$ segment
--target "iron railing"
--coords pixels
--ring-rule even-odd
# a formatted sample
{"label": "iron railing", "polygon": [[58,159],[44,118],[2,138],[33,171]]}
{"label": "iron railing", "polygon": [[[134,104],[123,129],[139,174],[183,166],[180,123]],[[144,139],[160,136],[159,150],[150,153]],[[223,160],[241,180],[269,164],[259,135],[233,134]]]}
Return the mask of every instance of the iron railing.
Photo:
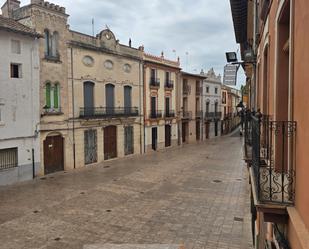
{"label": "iron railing", "polygon": [[174,87],[174,81],[170,80],[166,80],[165,83],[165,88],[169,89],[173,89]]}
{"label": "iron railing", "polygon": [[174,110],[166,110],[164,114],[164,117],[167,118],[174,118],[176,115]]}
{"label": "iron railing", "polygon": [[[257,114],[251,116],[250,125],[251,125],[252,163],[253,171],[256,185],[257,193],[260,202],[265,203],[272,203],[288,205],[293,205],[295,198],[295,167],[294,158],[295,154],[296,122],[292,121],[271,121],[268,117]],[[249,134],[249,128],[247,133]]]}
{"label": "iron railing", "polygon": [[17,148],[10,148],[8,149],[1,149],[0,152],[0,170],[8,169],[17,167],[18,165],[18,152]]}
{"label": "iron railing", "polygon": [[158,78],[151,77],[150,80],[150,87],[160,87],[160,79]]}
{"label": "iron railing", "polygon": [[192,112],[190,111],[182,111],[182,118],[185,119],[192,119]]}
{"label": "iron railing", "polygon": [[189,85],[185,84],[183,86],[183,94],[186,95],[190,94],[191,90],[191,87]]}
{"label": "iron railing", "polygon": [[220,120],[221,119],[222,113],[220,112],[205,112],[204,119],[208,121],[216,120]]}
{"label": "iron railing", "polygon": [[284,233],[281,231],[280,230],[279,226],[276,224],[274,224],[274,235],[278,244],[279,244],[280,248],[285,249],[291,249],[289,242]]}
{"label": "iron railing", "polygon": [[149,116],[150,119],[157,119],[162,118],[162,111],[158,110],[152,110],[148,113],[150,113]]}
{"label": "iron railing", "polygon": [[139,115],[138,108],[136,107],[115,107],[111,108],[105,107],[93,107],[89,108],[84,107],[80,108],[80,118],[84,118],[88,119],[95,118],[101,118],[120,117],[124,117],[137,116]]}

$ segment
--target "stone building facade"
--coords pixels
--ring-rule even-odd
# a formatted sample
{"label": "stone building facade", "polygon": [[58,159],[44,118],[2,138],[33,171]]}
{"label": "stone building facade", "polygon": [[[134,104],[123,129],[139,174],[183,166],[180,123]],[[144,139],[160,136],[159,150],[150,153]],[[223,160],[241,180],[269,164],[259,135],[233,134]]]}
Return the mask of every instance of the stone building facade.
{"label": "stone building facade", "polygon": [[202,70],[201,75],[207,77],[203,82],[202,89],[202,105],[203,119],[204,117],[203,124],[203,128],[204,132],[203,135],[203,139],[208,139],[216,137],[221,135],[221,102],[222,104],[221,97],[221,75],[216,75],[213,68],[212,68],[205,74]]}
{"label": "stone building facade", "polygon": [[[0,162],[0,185],[11,184],[20,181],[32,179],[37,174],[40,167],[40,147],[39,124],[40,120],[39,113],[39,72],[40,68],[39,61],[39,42],[40,36],[31,29],[11,19],[0,16],[0,52],[1,56],[0,65]],[[3,15],[7,15],[4,5]]]}
{"label": "stone building facade", "polygon": [[73,31],[70,31],[68,54],[68,65],[69,106],[70,112],[69,116],[70,122],[74,124],[70,134],[75,144],[74,163],[77,168],[111,159],[142,153],[143,143],[143,101],[142,97],[143,77],[143,53],[142,48],[137,49],[130,46],[120,44],[113,33],[107,28],[95,37],[90,36]]}
{"label": "stone building facade", "polygon": [[161,149],[168,147],[178,145],[178,118],[176,98],[177,98],[177,92],[179,85],[180,65],[179,61],[173,61],[165,59],[163,54],[159,57],[144,53],[144,100],[145,138],[145,152]]}
{"label": "stone building facade", "polygon": [[180,113],[181,121],[180,125],[181,143],[193,143],[202,140],[203,136],[202,121],[203,116],[202,109],[202,83],[207,77],[199,75],[185,72],[181,72],[181,83],[180,87],[181,89],[179,97],[180,104],[181,108]]}

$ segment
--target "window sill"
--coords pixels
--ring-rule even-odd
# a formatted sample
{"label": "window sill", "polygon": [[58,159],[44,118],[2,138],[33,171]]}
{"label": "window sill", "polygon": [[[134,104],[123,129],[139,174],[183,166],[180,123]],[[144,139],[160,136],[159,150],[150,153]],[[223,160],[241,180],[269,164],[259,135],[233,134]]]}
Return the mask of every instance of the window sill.
{"label": "window sill", "polygon": [[53,111],[49,112],[45,112],[40,116],[59,116],[64,114],[64,113],[60,111],[56,111],[52,112]]}
{"label": "window sill", "polygon": [[60,57],[47,56],[46,55],[43,59],[48,62],[58,63],[61,64],[62,62],[60,59]]}

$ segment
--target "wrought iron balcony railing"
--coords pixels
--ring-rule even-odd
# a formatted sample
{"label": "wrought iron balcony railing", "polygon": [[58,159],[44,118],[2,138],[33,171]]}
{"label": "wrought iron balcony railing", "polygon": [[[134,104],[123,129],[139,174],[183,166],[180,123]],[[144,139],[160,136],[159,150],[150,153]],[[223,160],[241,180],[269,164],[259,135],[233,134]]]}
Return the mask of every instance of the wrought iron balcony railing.
{"label": "wrought iron balcony railing", "polygon": [[160,87],[160,79],[151,77],[150,82],[150,87],[156,87],[156,88]]}
{"label": "wrought iron balcony railing", "polygon": [[173,110],[166,110],[164,114],[164,117],[167,118],[172,118],[176,117],[175,111]]}
{"label": "wrought iron balcony railing", "polygon": [[186,84],[184,84],[183,87],[183,94],[186,95],[190,94],[191,90],[190,86]]}
{"label": "wrought iron balcony railing", "polygon": [[173,89],[174,87],[174,81],[170,80],[166,80],[165,83],[165,88],[168,89]]}
{"label": "wrought iron balcony railing", "polygon": [[222,113],[220,112],[205,112],[204,118],[206,121],[219,120],[221,119]]}
{"label": "wrought iron balcony railing", "polygon": [[139,115],[138,108],[136,107],[113,107],[115,108],[99,107],[88,108],[82,107],[84,108],[80,108],[80,118],[91,119],[100,118],[119,117],[124,117],[137,116]]}
{"label": "wrought iron balcony railing", "polygon": [[203,112],[199,110],[197,110],[196,113],[196,118],[202,118]]}
{"label": "wrought iron balcony railing", "polygon": [[192,119],[192,112],[190,111],[182,111],[182,118],[185,119]]}
{"label": "wrought iron balcony railing", "polygon": [[160,110],[152,110],[148,113],[150,113],[149,116],[150,119],[157,119],[162,118],[162,111]]}
{"label": "wrought iron balcony railing", "polygon": [[[245,125],[245,139],[247,147],[251,143],[252,162],[252,166],[258,198],[261,203],[270,203],[286,205],[293,205],[295,200],[295,154],[296,122],[292,121],[271,121],[268,116],[252,115]],[[251,139],[246,137],[251,135]]]}

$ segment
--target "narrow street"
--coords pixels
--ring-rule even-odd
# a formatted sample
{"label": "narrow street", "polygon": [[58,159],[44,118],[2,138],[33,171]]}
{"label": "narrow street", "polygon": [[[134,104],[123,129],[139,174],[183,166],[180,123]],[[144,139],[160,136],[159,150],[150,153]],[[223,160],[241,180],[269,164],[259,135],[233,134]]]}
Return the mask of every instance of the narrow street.
{"label": "narrow street", "polygon": [[228,249],[250,249],[252,244],[250,222],[249,191],[247,171],[242,160],[242,140],[237,133],[229,137],[223,137],[198,144],[169,149],[165,151],[127,159],[106,162],[104,165],[48,176],[44,178],[10,187],[0,187],[0,247],[5,249],[32,248],[88,248],[84,245],[111,243],[142,244],[184,244],[186,248]]}

